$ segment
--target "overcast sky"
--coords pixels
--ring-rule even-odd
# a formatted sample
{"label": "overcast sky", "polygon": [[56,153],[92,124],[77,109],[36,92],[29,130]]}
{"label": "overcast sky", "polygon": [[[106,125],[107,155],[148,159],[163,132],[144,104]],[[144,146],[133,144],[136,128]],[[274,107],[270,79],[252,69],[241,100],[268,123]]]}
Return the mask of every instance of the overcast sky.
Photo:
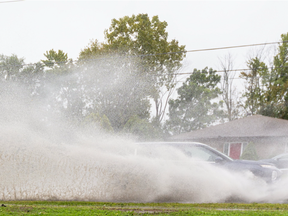
{"label": "overcast sky", "polygon": [[[186,50],[259,43],[280,41],[280,35],[288,32],[287,15],[288,1],[147,1],[66,1],[39,1],[25,0],[20,2],[0,3],[1,32],[0,37],[0,54],[8,55],[15,54],[19,57],[24,57],[26,63],[34,63],[44,58],[43,53],[51,49],[56,50],[60,49],[67,53],[69,58],[76,60],[81,50],[86,47],[91,39],[96,39],[102,43],[104,39],[104,30],[109,27],[113,18],[119,19],[124,16],[142,13],[146,13],[151,17],[158,14],[160,20],[168,23],[169,40],[174,39],[178,40],[181,45],[186,45]],[[186,63],[192,68],[200,69],[206,66],[217,69],[219,65],[219,59],[230,53],[235,60],[234,68],[243,68],[248,57],[253,52],[257,52],[261,47],[191,53],[187,54]],[[0,0],[2,2],[10,0]]]}

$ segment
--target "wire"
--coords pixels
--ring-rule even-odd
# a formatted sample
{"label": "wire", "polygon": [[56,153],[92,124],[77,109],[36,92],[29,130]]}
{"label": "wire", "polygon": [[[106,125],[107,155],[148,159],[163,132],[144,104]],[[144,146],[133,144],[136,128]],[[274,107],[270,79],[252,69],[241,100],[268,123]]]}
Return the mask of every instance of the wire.
{"label": "wire", "polygon": [[[253,70],[250,68],[242,68],[244,69],[239,69],[223,70],[212,70],[216,72],[214,73],[234,72],[238,72],[249,71]],[[173,76],[191,75],[195,72],[193,71],[191,71],[189,72],[183,72],[183,73],[181,72],[173,74]],[[230,77],[229,79],[245,79],[252,78],[254,77],[255,79],[255,76],[251,76],[253,77],[235,77],[237,78],[233,77],[234,78]],[[288,68],[288,66],[284,66],[282,67],[269,67],[266,69],[273,69],[284,68]],[[155,76],[161,77],[162,76],[167,76],[167,74],[159,74]],[[268,77],[270,76],[268,75],[266,76],[261,76],[261,78]],[[34,64],[29,64],[32,65]],[[1,69],[1,64],[0,67]],[[259,70],[261,69],[260,67]],[[288,76],[288,75],[284,75],[287,76]]]}
{"label": "wire", "polygon": [[152,56],[156,55],[173,54],[183,53],[194,52],[212,51],[216,50],[227,49],[239,48],[255,46],[259,46],[275,44],[284,43],[288,43],[288,41],[282,41],[278,42],[270,42],[266,43],[250,44],[243,45],[229,46],[225,47],[207,48],[202,49],[188,50],[176,52],[171,52],[161,53],[151,54],[139,55],[135,55],[135,57],[140,56],[138,57]]}
{"label": "wire", "polygon": [[[278,42],[272,42],[253,44],[239,45],[223,47],[213,48],[198,49],[192,50],[188,50],[176,52],[157,53],[153,54],[137,55],[126,55],[126,57],[138,57],[153,56],[157,55],[176,54],[181,53],[196,52],[211,51],[225,49],[239,48],[255,46],[259,46],[275,44],[284,43],[288,43],[288,41],[282,41]],[[99,60],[106,59],[123,58],[123,56],[119,56],[121,57],[107,57],[83,59],[86,61]],[[61,61],[57,62],[55,61],[50,63],[58,63],[56,64],[63,63],[77,63],[77,60],[71,60],[73,61],[66,60],[68,61],[59,62]],[[38,64],[36,63],[28,63],[30,64],[26,64],[16,65],[19,66],[32,66]],[[25,1],[23,0],[15,0],[13,1],[10,2],[19,1]],[[248,69],[235,69],[238,70],[250,70]],[[8,1],[6,2],[0,2],[1,3],[8,3]],[[0,62],[1,64],[1,60]]]}
{"label": "wire", "polygon": [[266,43],[250,44],[242,45],[230,46],[226,47],[210,48],[204,49],[190,50],[185,52],[193,52],[208,51],[218,50],[225,49],[240,48],[246,47],[257,46],[270,45],[272,44],[287,43],[288,41],[281,41],[279,42],[270,42]]}
{"label": "wire", "polygon": [[[215,69],[216,73],[229,72],[240,72],[244,71],[251,70],[250,68],[245,68],[247,69],[238,69],[224,70],[216,70]],[[187,72],[183,73],[179,73],[176,75],[188,75],[194,73],[192,72]]]}
{"label": "wire", "polygon": [[[281,41],[279,42],[272,42],[264,43],[252,44],[240,45],[224,47],[213,48],[209,48],[192,50],[175,52],[158,53],[154,54],[136,55],[125,55],[128,57],[137,57],[154,56],[158,55],[175,54],[191,52],[196,52],[211,51],[225,49],[239,48],[255,46],[259,46],[275,44],[284,43],[288,43],[288,41]],[[105,59],[122,58],[122,56],[120,57],[108,57],[94,58],[84,59],[84,61],[102,60]],[[65,61],[67,62],[53,62],[56,63],[66,63],[70,61]],[[73,60],[72,63],[77,63],[77,60]],[[23,64],[23,66],[26,65],[33,65],[33,63],[29,64]]]}
{"label": "wire", "polygon": [[7,1],[0,1],[0,3],[11,3],[23,1],[25,0],[9,0]]}
{"label": "wire", "polygon": [[[177,54],[182,53],[197,52],[210,51],[226,49],[241,48],[254,46],[258,46],[269,45],[283,43],[288,43],[288,41],[282,41],[278,42],[269,42],[265,43],[251,44],[242,45],[230,46],[225,47],[209,48],[199,49],[191,50],[187,50],[175,52],[158,53],[152,54],[134,55],[125,55],[128,57],[138,57],[155,56],[160,55]],[[105,58],[92,58],[91,60],[100,59],[107,59]],[[114,57],[106,57],[109,58],[116,58]],[[90,60],[91,59],[84,59],[86,60]]]}
{"label": "wire", "polygon": [[[232,72],[241,72],[254,70],[250,68],[246,68],[244,69],[239,69],[223,70],[212,70],[216,72],[215,73]],[[230,77],[227,79],[247,79],[245,80],[252,78],[262,78],[271,77],[270,75],[266,75],[266,76],[257,77],[253,76],[249,77]],[[181,72],[174,74],[174,76],[189,75],[191,75],[195,72],[191,71],[193,72],[185,72],[181,73]],[[281,67],[267,67],[267,69],[275,69],[284,68],[288,68],[288,66],[283,66]],[[288,74],[283,76],[286,76],[284,77],[288,76]],[[259,70],[262,69],[264,68],[259,68]],[[163,76],[165,76],[165,74],[162,75]],[[162,76],[161,75],[157,75],[160,76]]]}

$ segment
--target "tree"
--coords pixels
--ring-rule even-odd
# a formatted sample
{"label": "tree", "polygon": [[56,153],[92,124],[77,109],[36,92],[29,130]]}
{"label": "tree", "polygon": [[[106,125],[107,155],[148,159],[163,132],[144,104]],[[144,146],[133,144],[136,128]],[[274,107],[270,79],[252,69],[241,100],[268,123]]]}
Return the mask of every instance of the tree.
{"label": "tree", "polygon": [[95,129],[99,129],[99,127],[104,130],[108,132],[112,132],[113,130],[113,128],[112,128],[108,118],[104,115],[102,117],[98,114],[100,113],[92,113],[88,115],[85,118],[84,124],[87,125],[94,127]]}
{"label": "tree", "polygon": [[264,101],[263,100],[263,96],[264,86],[261,84],[266,81],[264,81],[263,77],[267,75],[268,68],[267,67],[265,63],[261,61],[259,57],[256,57],[249,60],[248,59],[247,65],[250,71],[246,72],[241,72],[241,73],[240,77],[245,78],[247,83],[246,84],[245,91],[243,95],[243,96],[246,100],[245,99],[244,108],[252,115],[261,113],[260,112],[260,110],[263,106]]}
{"label": "tree", "polygon": [[102,115],[106,115],[110,122],[115,132],[122,131],[125,125],[130,118],[135,115],[142,119],[150,119],[150,106],[147,94],[146,83],[141,77],[138,62],[126,56],[113,54],[105,55],[98,50],[103,50],[102,46],[94,42],[90,47],[82,51],[79,58],[79,67],[82,72],[83,82],[84,86],[89,86],[90,92],[89,94],[85,93],[85,95],[89,95],[89,98],[92,105],[88,112],[97,112]]}
{"label": "tree", "polygon": [[229,121],[233,120],[239,117],[239,112],[240,114],[239,108],[237,108],[238,103],[237,100],[236,89],[233,83],[235,77],[235,73],[233,71],[233,60],[231,55],[230,54],[227,56],[225,56],[224,60],[220,60],[222,71],[223,69],[223,76],[221,76],[221,93],[222,99],[226,108],[226,115]]}
{"label": "tree", "polygon": [[23,69],[24,65],[24,60],[23,58],[19,58],[15,55],[8,56],[2,55],[0,55],[0,67],[1,79],[4,80],[18,80],[19,77],[22,69]]}
{"label": "tree", "polygon": [[47,67],[54,73],[63,73],[68,72],[73,63],[72,59],[68,59],[68,54],[63,52],[62,50],[58,50],[58,52],[57,52],[52,49],[43,54],[46,58],[46,60],[41,60],[43,64]]}
{"label": "tree", "polygon": [[288,119],[288,33],[281,35],[282,42],[278,45],[278,53],[274,57],[273,62],[273,66],[270,68],[267,67],[265,63],[261,61],[258,57],[253,58],[248,61],[248,66],[251,72],[247,73],[242,72],[241,75],[246,78],[248,84],[244,95],[247,99],[245,105],[252,114],[261,114],[267,116],[285,119]]}
{"label": "tree", "polygon": [[166,123],[166,127],[174,134],[178,134],[184,132],[188,132],[199,129],[203,128],[215,122],[222,113],[219,108],[222,103],[212,102],[220,96],[221,90],[216,86],[219,84],[221,77],[215,73],[217,72],[210,67],[209,71],[207,67],[201,71],[196,69],[195,68],[191,76],[186,80],[181,87],[177,89],[178,97],[177,99],[169,99],[169,119]]}
{"label": "tree", "polygon": [[167,22],[159,20],[158,16],[153,16],[151,20],[147,14],[140,14],[136,16],[134,15],[130,17],[126,16],[117,20],[113,18],[110,28],[104,32],[107,43],[103,45],[104,49],[114,52],[115,51],[126,54],[140,56],[142,67],[137,68],[141,71],[141,78],[145,79],[148,91],[155,104],[155,120],[156,124],[160,124],[164,115],[168,99],[163,103],[163,95],[172,88],[175,87],[175,73],[180,67],[185,54],[184,50],[186,46],[180,46],[178,42],[174,39],[169,42],[168,39],[168,33],[166,32]]}
{"label": "tree", "polygon": [[[121,75],[124,67],[126,71],[126,77],[133,77],[134,81],[122,81],[127,83],[126,87],[130,86],[129,100],[133,100],[138,103],[132,106],[141,108],[143,103],[147,103],[149,97],[155,102],[155,116],[153,122],[156,127],[160,127],[160,122],[162,121],[170,94],[171,89],[175,87],[175,74],[181,66],[181,62],[185,55],[184,50],[185,46],[179,46],[178,41],[174,40],[168,41],[168,34],[166,31],[167,23],[159,20],[158,16],[154,16],[151,20],[146,13],[130,17],[126,16],[117,20],[113,18],[110,28],[104,32],[106,43],[100,43],[96,40],[91,42],[89,46],[82,50],[79,56],[79,63],[84,64],[87,70],[94,70],[98,77],[102,76],[109,77],[109,85],[118,82],[119,78],[119,70]],[[122,66],[117,65],[117,69],[111,60],[119,62],[118,58],[129,59],[129,61],[122,62]],[[100,65],[109,65],[110,69],[101,70],[95,69]],[[122,97],[122,104],[126,99],[124,92],[123,95],[116,94],[117,99]],[[110,104],[114,103],[115,107],[121,108],[120,104],[115,103],[108,99]],[[137,94],[131,94],[135,90],[138,94],[138,100],[131,99],[137,95]],[[120,109],[117,111],[114,107],[113,112],[114,116],[120,110],[124,113],[126,112]],[[125,118],[126,122],[136,113],[134,112],[129,118]],[[110,119],[112,126],[113,124],[108,114],[107,117]],[[103,80],[106,78],[102,78],[98,81]],[[111,76],[107,74],[116,74]],[[123,124],[117,126],[123,127]],[[94,63],[92,68],[92,60]],[[162,100],[166,97],[166,101]],[[133,68],[128,65],[133,65]],[[146,105],[146,108],[151,107]],[[141,118],[144,118],[142,113]],[[145,115],[146,118],[150,116]]]}
{"label": "tree", "polygon": [[[76,65],[73,64],[73,60],[68,58],[68,54],[61,50],[55,51],[52,49],[43,54],[46,58],[45,60],[41,60],[45,67],[44,75],[42,81],[42,97],[49,98],[51,110],[59,111],[64,112],[66,117],[75,121],[79,121],[78,124],[85,120],[85,115],[83,114],[89,105],[89,99],[87,99],[87,94],[86,94],[89,90],[85,88],[83,77],[81,71],[77,70]],[[54,90],[51,92],[44,91],[50,88]]]}
{"label": "tree", "polygon": [[282,43],[278,47],[278,54],[274,57],[273,68],[271,69],[270,76],[271,78],[268,83],[269,84],[269,88],[265,95],[265,101],[271,104],[271,105],[264,108],[262,112],[267,115],[284,119],[288,119],[288,34],[281,34]]}
{"label": "tree", "polygon": [[78,62],[81,64],[86,63],[91,63],[94,59],[94,61],[98,58],[105,56],[107,57],[107,54],[109,54],[108,50],[105,50],[104,48],[104,44],[99,43],[97,39],[95,41],[91,40],[87,47],[86,47],[82,50],[81,51],[78,58]]}
{"label": "tree", "polygon": [[8,81],[20,83],[25,84],[27,89],[31,90],[31,95],[39,94],[38,93],[39,87],[38,83],[41,79],[43,75],[43,66],[40,62],[33,64],[25,64],[24,59],[25,58],[19,58],[15,55],[8,56],[2,55],[0,55],[0,73],[1,77],[0,79],[3,81]]}
{"label": "tree", "polygon": [[253,142],[250,142],[245,148],[240,158],[240,159],[245,160],[259,160],[259,158],[256,151],[255,146]]}
{"label": "tree", "polygon": [[122,130],[126,133],[133,134],[137,139],[141,141],[145,141],[154,140],[160,136],[160,131],[156,129],[153,126],[148,120],[149,119],[143,119],[136,115],[134,115],[128,120],[124,127],[124,130]]}

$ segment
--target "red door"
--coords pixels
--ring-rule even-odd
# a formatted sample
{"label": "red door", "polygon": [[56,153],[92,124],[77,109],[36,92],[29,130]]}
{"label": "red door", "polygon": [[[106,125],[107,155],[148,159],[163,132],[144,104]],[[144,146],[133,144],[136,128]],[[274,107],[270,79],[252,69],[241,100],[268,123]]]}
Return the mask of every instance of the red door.
{"label": "red door", "polygon": [[241,154],[241,151],[242,143],[230,143],[230,151],[229,156],[234,159],[239,159]]}

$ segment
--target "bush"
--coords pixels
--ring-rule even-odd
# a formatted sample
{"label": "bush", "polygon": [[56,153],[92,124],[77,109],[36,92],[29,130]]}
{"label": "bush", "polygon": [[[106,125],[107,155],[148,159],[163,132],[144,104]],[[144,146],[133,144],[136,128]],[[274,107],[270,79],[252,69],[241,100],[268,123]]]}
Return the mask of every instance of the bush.
{"label": "bush", "polygon": [[248,144],[244,150],[241,156],[240,155],[240,159],[251,160],[258,160],[259,158],[256,151],[254,143],[251,142],[249,143]]}

